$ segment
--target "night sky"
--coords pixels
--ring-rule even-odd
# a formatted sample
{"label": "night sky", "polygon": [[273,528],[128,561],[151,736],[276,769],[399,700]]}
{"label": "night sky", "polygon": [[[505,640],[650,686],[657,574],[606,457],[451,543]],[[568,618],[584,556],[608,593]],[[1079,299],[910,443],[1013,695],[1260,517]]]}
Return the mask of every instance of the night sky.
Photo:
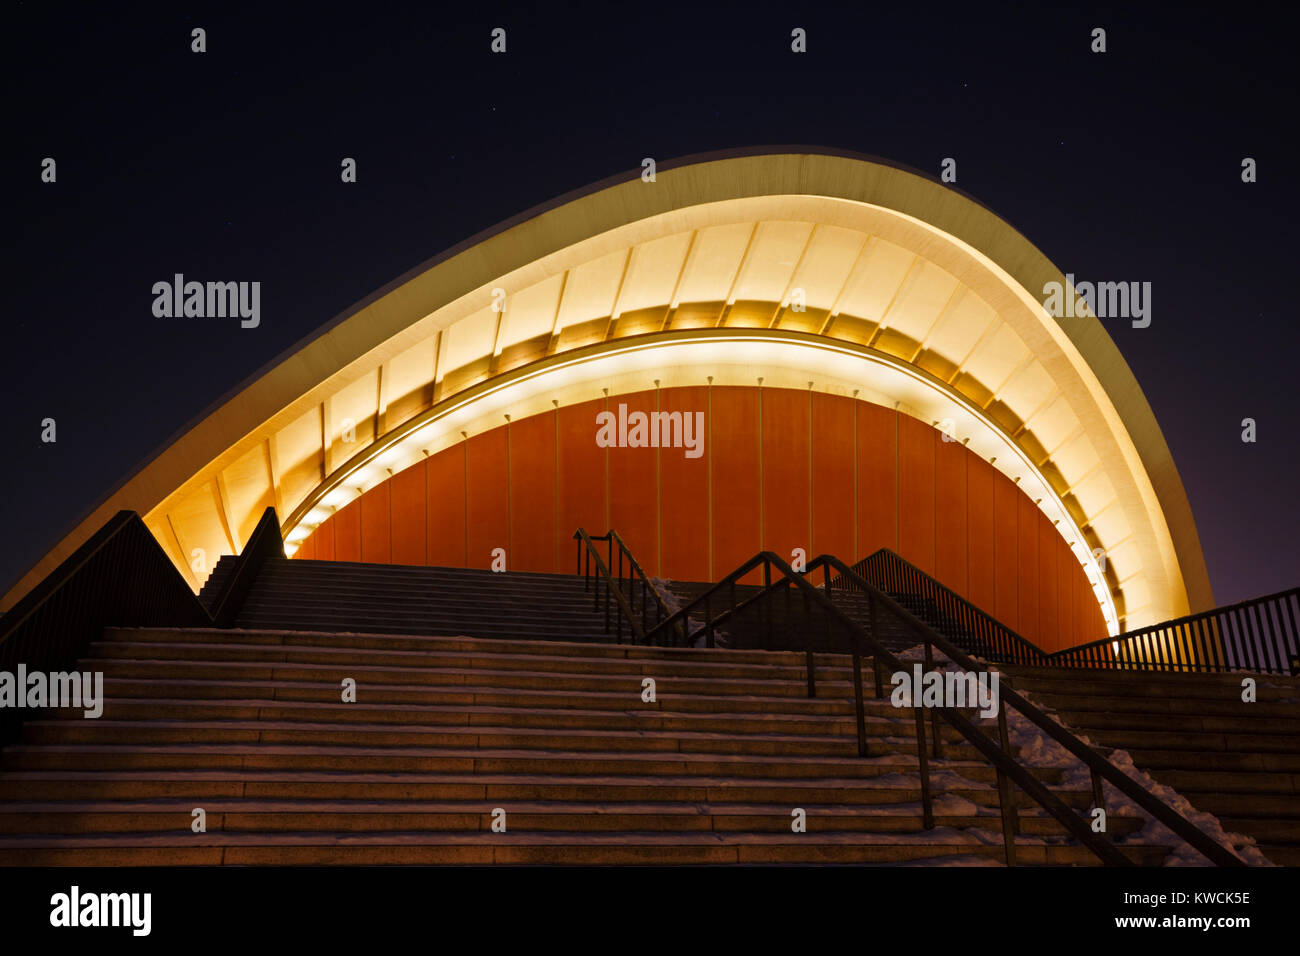
{"label": "night sky", "polygon": [[[614,174],[639,175],[640,163],[735,147],[804,144],[870,153],[937,176],[943,156],[958,160],[958,187],[1009,221],[1063,270],[1079,278],[1153,283],[1151,327],[1103,319],[1155,410],[1189,495],[1219,604],[1300,584],[1296,375],[1297,321],[1292,292],[1297,187],[1292,138],[1297,110],[1291,35],[1246,7],[1217,13],[1017,9],[948,13],[929,4],[823,6],[806,3],[723,7],[622,3],[605,8],[552,5],[517,13],[499,7],[460,16],[424,4],[386,15],[360,3],[330,13],[305,5],[291,14],[180,4],[156,13],[12,3],[5,14],[4,291],[0,418],[7,466],[0,471],[0,581],[5,589],[115,486],[224,395],[358,300],[437,253],[530,207]],[[154,318],[151,285],[178,272],[201,279],[262,281],[261,327],[242,330],[237,319]],[[358,159],[358,184],[339,183],[340,159]],[[808,53],[790,53],[791,28],[807,29]],[[507,54],[488,51],[494,26],[507,29]],[[1107,29],[1107,53],[1090,53],[1091,29]],[[191,53],[191,29],[206,28],[208,53]],[[41,160],[56,158],[58,183],[40,182]],[[1242,184],[1241,160],[1256,158],[1259,182]],[[43,418],[57,419],[57,444],[40,442]],[[1244,417],[1257,419],[1258,443],[1241,442]]]}

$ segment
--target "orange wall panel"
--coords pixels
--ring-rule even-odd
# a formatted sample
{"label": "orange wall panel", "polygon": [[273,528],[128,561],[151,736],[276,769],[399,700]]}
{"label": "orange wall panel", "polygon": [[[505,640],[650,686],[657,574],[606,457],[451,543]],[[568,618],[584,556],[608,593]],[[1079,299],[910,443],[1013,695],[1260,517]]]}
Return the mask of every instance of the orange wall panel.
{"label": "orange wall panel", "polygon": [[435,454],[426,461],[428,476],[427,533],[426,546],[428,563],[433,566],[466,567],[466,487],[465,482],[466,444],[462,442]]}
{"label": "orange wall panel", "polygon": [[1059,602],[1057,569],[1056,565],[1058,554],[1055,544],[1059,537],[1053,524],[1043,512],[1039,511],[1037,527],[1039,539],[1038,544],[1038,564],[1039,618],[1038,622],[1039,646],[1052,651],[1059,649]]}
{"label": "orange wall panel", "polygon": [[391,482],[386,481],[365,492],[361,499],[361,561],[369,563],[388,563],[392,562],[391,539],[392,524],[391,501]]}
{"label": "orange wall panel", "polygon": [[334,514],[332,519],[335,524],[335,560],[349,562],[361,561],[361,499],[357,498],[350,502]]}
{"label": "orange wall panel", "polygon": [[994,571],[995,593],[994,607],[989,613],[1008,627],[1027,637],[1020,628],[1018,608],[1018,504],[1020,493],[1016,485],[995,469],[992,473],[994,488]]}
{"label": "orange wall panel", "polygon": [[857,446],[858,558],[868,556],[883,547],[898,552],[898,416],[896,411],[860,401],[857,405]]}
{"label": "orange wall panel", "polygon": [[335,519],[331,516],[316,529],[310,537],[315,545],[315,560],[335,560]]}
{"label": "orange wall panel", "polygon": [[[1104,621],[1083,569],[1061,534],[1016,484],[960,444],[943,442],[938,431],[895,410],[839,396],[795,390],[697,386],[644,392],[572,406],[503,425],[438,453],[380,484],[327,519],[299,547],[296,558],[489,567],[493,547],[507,548],[507,567],[519,570],[573,572],[575,552],[572,531],[580,525],[599,535],[612,525],[625,537],[647,573],[680,580],[718,579],[765,547],[787,557],[795,547],[855,560],[887,546],[1047,651],[1103,638]],[[599,448],[596,413],[622,403],[632,411],[704,412],[703,456],[688,459],[683,448]]]}
{"label": "orange wall panel", "polygon": [[967,553],[968,591],[966,595],[971,602],[992,615],[996,606],[996,589],[994,485],[994,467],[990,464],[972,453],[967,463]]}
{"label": "orange wall panel", "polygon": [[967,461],[973,456],[957,441],[944,441],[941,432],[935,440],[935,577],[943,584],[959,593],[968,593],[967,546],[968,521],[967,514]]}
{"label": "orange wall panel", "polygon": [[392,531],[391,536],[392,560],[394,564],[426,565],[427,515],[428,490],[427,483],[427,459],[394,475],[388,484],[392,487],[391,498]]}
{"label": "orange wall panel", "polygon": [[935,574],[935,445],[938,433],[926,424],[908,416],[899,416],[899,495],[898,499],[899,549],[901,556],[928,574]]}
{"label": "orange wall panel", "polygon": [[562,548],[558,539],[556,499],[556,413],[552,411],[509,423],[510,457],[510,543],[508,547],[508,567],[515,570],[552,573],[569,569],[567,564],[560,566],[561,557],[567,558],[572,545]]}
{"label": "orange wall panel", "polygon": [[509,553],[510,528],[509,447],[509,430],[501,427],[469,438],[466,443],[466,505],[468,544],[468,567],[489,569],[493,561],[493,551],[499,548],[506,551],[506,568],[513,567]]}
{"label": "orange wall panel", "polygon": [[1072,585],[1073,579],[1082,575],[1082,571],[1073,552],[1065,541],[1058,536],[1054,544],[1057,554],[1058,636],[1058,646],[1062,648],[1074,645],[1074,598]]}
{"label": "orange wall panel", "polygon": [[689,458],[675,450],[662,450],[658,460],[659,474],[659,513],[660,567],[655,571],[638,557],[647,573],[678,580],[704,581],[709,579],[710,528],[709,471],[711,443],[708,439],[709,419],[709,387],[699,386],[661,390],[661,410],[689,415],[704,412],[703,448],[700,458]]}
{"label": "orange wall panel", "polygon": [[711,447],[713,535],[712,575],[714,579],[721,579],[761,549],[761,504],[759,482],[759,400],[757,388],[728,387],[712,389],[710,424],[708,440]]}
{"label": "orange wall panel", "polygon": [[596,414],[605,409],[606,401],[600,400],[557,409],[558,449],[558,533],[560,541],[560,569],[569,574],[575,567],[577,552],[572,536],[577,528],[584,527],[589,534],[604,534],[608,529],[606,502],[606,450],[596,446]]}
{"label": "orange wall panel", "polygon": [[760,389],[761,411],[763,534],[762,549],[771,551],[791,562],[793,549],[801,548],[808,559],[815,556],[811,551],[810,504],[811,500],[810,463],[810,395],[788,389]]}
{"label": "orange wall panel", "polygon": [[1039,643],[1038,538],[1038,528],[1037,521],[1039,512],[1034,502],[1022,494],[1018,498],[1019,515],[1018,520],[1018,609],[1019,631],[1022,636],[1035,643]]}
{"label": "orange wall panel", "polygon": [[[686,450],[681,448],[629,447],[614,447],[608,450],[609,476],[608,480],[609,526],[616,529],[648,574],[658,566],[658,491],[657,472],[660,456],[683,456]],[[626,405],[628,417],[635,412],[644,412],[649,422],[651,413],[659,411],[656,389],[623,395],[610,400],[610,409],[618,419],[619,405]],[[650,441],[648,425],[644,441]],[[629,439],[633,432],[629,422]],[[602,527],[599,534],[608,529]]]}
{"label": "orange wall panel", "polygon": [[846,397],[813,392],[811,446],[814,481],[811,496],[812,525],[810,558],[823,553],[833,554],[850,564],[858,557],[855,552],[854,399]]}

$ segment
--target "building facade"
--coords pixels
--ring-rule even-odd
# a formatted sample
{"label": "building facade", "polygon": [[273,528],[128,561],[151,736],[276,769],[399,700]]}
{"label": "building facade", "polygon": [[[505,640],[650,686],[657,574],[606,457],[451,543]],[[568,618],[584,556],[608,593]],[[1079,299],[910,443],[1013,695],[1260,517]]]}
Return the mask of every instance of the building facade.
{"label": "building facade", "polygon": [[512,570],[571,571],[574,528],[619,530],[650,574],[688,580],[716,580],[761,549],[856,559],[888,547],[1048,651],[1214,606],[1194,521],[1171,455],[1139,386],[1098,318],[1081,301],[1069,318],[1055,318],[1044,305],[1045,289],[1066,277],[1020,234],[980,204],[927,176],[862,156],[794,149],[705,156],[660,166],[652,182],[630,173],[529,211],[427,263],[360,303],[238,389],[113,493],[4,597],[8,607],[119,508],[134,508],[196,589],[221,554],[239,551],[265,507],[275,507],[296,558],[490,566],[496,555]]}

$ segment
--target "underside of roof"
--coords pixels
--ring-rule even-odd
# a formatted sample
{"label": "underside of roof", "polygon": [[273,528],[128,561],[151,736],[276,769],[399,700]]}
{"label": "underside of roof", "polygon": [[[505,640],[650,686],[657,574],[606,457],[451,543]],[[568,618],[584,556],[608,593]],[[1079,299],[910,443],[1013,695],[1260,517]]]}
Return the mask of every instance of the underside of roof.
{"label": "underside of roof", "polygon": [[120,508],[136,509],[196,589],[221,554],[240,551],[265,507],[275,505],[290,541],[303,537],[344,500],[453,441],[540,410],[664,384],[754,384],[857,394],[950,430],[1036,498],[1091,575],[1111,627],[1137,627],[1211,606],[1213,599],[1190,508],[1164,438],[1134,377],[1097,317],[1053,318],[1043,306],[1043,287],[1066,278],[1018,232],[976,202],[926,176],[863,157],[806,150],[703,156],[660,167],[653,183],[633,173],[547,204],[441,255],[353,308],[246,385],[135,473],[3,597],[8,608]]}

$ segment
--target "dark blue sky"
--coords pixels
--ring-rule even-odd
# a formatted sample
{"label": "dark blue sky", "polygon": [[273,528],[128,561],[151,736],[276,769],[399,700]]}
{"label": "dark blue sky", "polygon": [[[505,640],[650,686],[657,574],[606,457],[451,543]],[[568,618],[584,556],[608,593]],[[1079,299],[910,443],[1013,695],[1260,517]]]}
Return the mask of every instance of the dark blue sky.
{"label": "dark blue sky", "polygon": [[[943,156],[958,159],[959,187],[1011,222],[1064,271],[1086,278],[1152,282],[1152,326],[1107,323],[1161,422],[1191,501],[1220,603],[1300,583],[1296,491],[1298,408],[1292,370],[1299,338],[1291,300],[1297,194],[1290,140],[1297,105],[1289,35],[1254,15],[1021,8],[963,13],[917,4],[893,14],[869,5],[617,5],[455,15],[433,7],[383,15],[357,4],[335,13],[303,7],[289,14],[202,4],[156,12],[18,5],[6,16],[5,267],[0,417],[7,465],[0,473],[0,579],[6,587],[137,465],[227,391],[348,306],[420,262],[522,210],[640,163],[729,147],[803,142],[873,154],[935,173]],[[236,321],[154,318],[150,287],[175,273],[262,281],[262,325],[250,331]],[[358,158],[360,183],[340,185],[340,157]],[[509,53],[489,54],[489,31],[507,28]],[[58,184],[38,182],[42,157],[57,158]],[[808,54],[789,53],[790,29],[808,30]],[[1088,52],[1092,27],[1108,29],[1108,53]],[[1242,157],[1258,159],[1259,183],[1241,184]],[[208,53],[190,53],[190,29],[207,29]],[[58,420],[58,444],[41,444],[40,421]],[[1258,443],[1240,442],[1242,418],[1258,420]]]}

